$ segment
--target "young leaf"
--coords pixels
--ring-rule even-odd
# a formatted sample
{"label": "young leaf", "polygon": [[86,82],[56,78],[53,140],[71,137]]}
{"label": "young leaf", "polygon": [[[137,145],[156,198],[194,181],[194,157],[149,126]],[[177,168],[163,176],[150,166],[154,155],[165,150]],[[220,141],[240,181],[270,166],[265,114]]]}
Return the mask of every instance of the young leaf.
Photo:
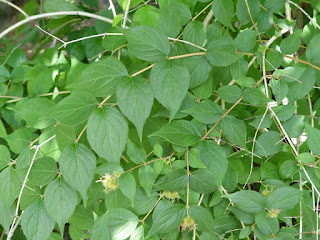
{"label": "young leaf", "polygon": [[30,173],[29,177],[29,181],[33,184],[37,186],[42,186],[46,185],[52,181],[54,179],[58,172],[57,165],[53,158],[47,157],[41,157],[43,158],[36,159]]}
{"label": "young leaf", "polygon": [[192,173],[190,177],[190,189],[196,192],[201,193],[209,193],[214,192],[217,188],[218,185],[217,182],[216,178],[212,172],[206,169],[201,169],[193,172]]}
{"label": "young leaf", "polygon": [[159,130],[150,135],[150,137],[154,137],[154,136],[163,138],[173,144],[178,145],[183,147],[187,147],[192,145],[195,144],[201,140],[201,137],[197,130],[195,126],[192,122],[185,120],[177,120],[170,123],[169,123],[164,126]]}
{"label": "young leaf", "polygon": [[199,156],[200,158],[200,153],[198,149],[192,148],[189,151],[188,159],[189,161],[189,165],[193,168],[206,168],[206,166],[201,162]]}
{"label": "young leaf", "polygon": [[152,167],[148,165],[144,166],[143,166],[139,169],[139,173],[138,173],[140,184],[143,188],[147,194],[147,195],[149,198],[152,191],[153,186],[156,179],[156,177],[154,171]]}
{"label": "young leaf", "polygon": [[191,108],[183,111],[189,114],[193,117],[198,121],[204,124],[213,124],[217,122],[222,116],[223,115],[223,111],[221,107],[216,103],[210,100],[204,100],[197,104]]}
{"label": "young leaf", "polygon": [[97,106],[97,102],[95,97],[89,92],[81,91],[77,91],[65,98],[57,104],[52,115],[57,121],[63,124],[68,125],[74,126],[87,120],[90,114]]}
{"label": "young leaf", "polygon": [[68,184],[79,192],[83,200],[85,208],[87,201],[87,191],[92,181],[94,176],[94,172],[93,172],[96,167],[96,158],[93,152],[89,148],[82,144],[77,143],[79,144],[75,144],[67,146],[62,152],[59,159],[59,164],[61,173],[65,180]]}
{"label": "young leaf", "polygon": [[244,191],[239,191],[235,193],[223,196],[230,199],[234,202],[237,207],[246,212],[253,213],[255,213],[262,212],[266,206],[266,201],[264,197],[259,193],[251,190],[242,190]]}
{"label": "young leaf", "polygon": [[62,232],[64,228],[64,224],[68,221],[69,217],[73,214],[75,208],[78,203],[78,197],[77,192],[70,187],[64,180],[60,178],[53,181],[49,184],[45,190],[44,195],[44,202],[45,208],[49,216],[53,218],[57,222],[59,227]]}
{"label": "young leaf", "polygon": [[120,175],[119,182],[119,186],[121,191],[125,196],[131,200],[132,206],[134,206],[134,200],[136,192],[136,184],[135,179],[131,173],[123,173]]}
{"label": "young leaf", "polygon": [[278,209],[282,211],[289,210],[296,206],[298,204],[300,197],[300,191],[297,189],[290,187],[282,187],[273,191],[267,199],[266,205],[267,209],[271,210],[274,209]]}
{"label": "young leaf", "polygon": [[68,89],[83,90],[89,91],[97,97],[105,97],[115,92],[118,81],[124,77],[128,76],[127,70],[123,64],[117,59],[113,57],[109,57],[98,61],[91,64],[82,71],[79,78],[71,82],[67,87]]}
{"label": "young leaf", "polygon": [[123,79],[119,84],[117,88],[117,101],[120,109],[123,113],[129,120],[133,122],[137,129],[139,136],[140,140],[142,140],[142,133],[144,124],[147,118],[149,117],[153,103],[153,95],[151,87],[147,80],[139,76],[132,78],[128,77]]}
{"label": "young leaf", "polygon": [[95,110],[90,116],[88,122],[87,132],[87,136],[89,143],[92,148],[99,156],[104,158],[108,161],[112,162],[119,163],[122,153],[125,147],[128,136],[128,125],[126,120],[120,112],[116,108],[108,107],[104,107]]}
{"label": "young leaf", "polygon": [[135,56],[140,59],[147,61],[157,61],[164,58],[169,54],[170,48],[169,41],[163,33],[156,29],[152,27],[146,26],[137,26],[139,27],[134,27],[124,31],[124,36],[127,38],[129,51]]}
{"label": "young leaf", "polygon": [[245,149],[246,149],[246,126],[243,121],[242,121],[238,119],[233,116],[229,115],[221,121],[221,128],[223,132],[223,133],[230,142],[239,146]]}
{"label": "young leaf", "polygon": [[296,158],[297,160],[302,162],[304,164],[308,164],[310,165],[314,163],[315,162],[315,158],[312,154],[308,152],[303,152],[305,153],[300,153]]}
{"label": "young leaf", "polygon": [[215,141],[208,140],[206,141],[199,142],[198,149],[200,152],[200,159],[203,164],[213,173],[217,181],[218,185],[221,185],[223,179],[227,171],[228,165],[228,161],[226,157],[226,155],[224,151]]}
{"label": "young leaf", "polygon": [[163,234],[171,231],[172,230],[176,229],[181,223],[186,214],[186,210],[184,205],[180,204],[177,204],[165,209],[154,216],[154,220],[150,230],[145,238],[149,238],[159,233]]}
{"label": "young leaf", "polygon": [[152,69],[150,75],[150,82],[155,98],[165,107],[170,111],[170,119],[171,121],[179,109],[187,93],[189,86],[190,80],[190,76],[188,71],[186,67],[181,60],[164,60],[157,63]]}
{"label": "young leaf", "polygon": [[31,205],[27,208],[25,210],[21,220],[21,225],[23,232],[27,238],[28,239],[33,240],[44,239],[48,239],[51,233],[54,228],[55,222],[47,213],[43,203],[42,201],[36,201]]}
{"label": "young leaf", "polygon": [[218,21],[230,28],[232,30],[234,30],[231,22],[234,14],[233,0],[215,0],[212,5],[212,8],[214,16],[218,19]]}

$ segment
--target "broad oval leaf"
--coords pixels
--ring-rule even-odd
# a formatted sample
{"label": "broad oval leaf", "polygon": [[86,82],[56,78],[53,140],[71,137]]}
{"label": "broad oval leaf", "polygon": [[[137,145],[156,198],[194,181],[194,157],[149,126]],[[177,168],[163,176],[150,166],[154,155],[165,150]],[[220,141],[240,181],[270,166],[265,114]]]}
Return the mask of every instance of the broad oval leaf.
{"label": "broad oval leaf", "polygon": [[234,30],[231,22],[232,19],[234,14],[234,10],[233,1],[231,0],[215,0],[212,5],[212,8],[214,16],[218,19],[218,21],[225,25],[231,29]]}
{"label": "broad oval leaf", "polygon": [[120,112],[116,108],[108,107],[104,107],[95,110],[90,116],[88,122],[87,132],[87,136],[89,143],[92,148],[99,156],[104,158],[108,161],[112,162],[119,163],[122,153],[125,147],[128,136],[128,124],[126,120]]}
{"label": "broad oval leaf", "polygon": [[320,148],[319,150],[320,142],[320,130],[316,128],[312,127],[308,124],[306,124],[307,139],[307,143],[311,151],[313,151],[313,153],[319,156],[320,154]]}
{"label": "broad oval leaf", "polygon": [[190,180],[190,189],[196,192],[201,193],[209,193],[214,192],[217,188],[217,180],[215,176],[214,176],[212,172],[206,169],[201,169],[191,173]]}
{"label": "broad oval leaf", "polygon": [[87,191],[93,179],[94,175],[94,170],[96,166],[96,158],[93,152],[89,148],[82,144],[77,143],[79,144],[75,144],[67,146],[62,152],[59,159],[59,164],[61,173],[67,183],[81,194],[85,206],[86,206],[87,200]]}
{"label": "broad oval leaf", "polygon": [[48,239],[54,228],[55,222],[47,213],[43,203],[42,201],[37,201],[25,209],[23,216],[22,214],[21,225],[22,229],[28,240],[35,240]]}
{"label": "broad oval leaf", "polygon": [[267,199],[267,203],[266,207],[270,210],[274,209],[283,210],[281,211],[289,210],[296,206],[298,203],[300,199],[300,194],[301,194],[299,190],[291,187],[282,187],[273,191]]}
{"label": "broad oval leaf", "polygon": [[113,57],[109,57],[96,62],[91,64],[82,71],[79,78],[73,81],[67,88],[71,89],[80,90],[84,90],[89,91],[97,97],[105,97],[115,92],[118,81],[124,77],[128,76],[127,70],[123,64],[117,59]]}
{"label": "broad oval leaf", "polygon": [[155,181],[156,180],[156,176],[152,167],[148,165],[145,166],[142,166],[139,170],[138,174],[140,183],[141,187],[142,186],[146,193],[149,198]]}
{"label": "broad oval leaf", "polygon": [[164,34],[155,28],[148,26],[137,26],[139,27],[134,27],[124,31],[124,36],[127,38],[129,51],[136,57],[146,61],[157,61],[164,58],[169,54],[170,48],[169,41]]}
{"label": "broad oval leaf", "polygon": [[97,107],[97,103],[96,98],[89,92],[81,91],[77,91],[72,93],[57,104],[52,115],[57,121],[65,125],[69,125],[73,126],[83,122],[87,120],[92,111]]}
{"label": "broad oval leaf", "polygon": [[267,216],[267,212],[261,212],[255,214],[255,220],[258,227],[263,233],[269,235],[277,233],[279,230],[279,223],[277,218],[271,218]]}
{"label": "broad oval leaf", "polygon": [[183,120],[177,120],[169,123],[164,126],[159,130],[150,135],[150,137],[154,137],[154,136],[163,138],[173,144],[174,144],[185,147],[195,144],[201,140],[201,137],[193,123],[189,121]]}
{"label": "broad oval leaf", "polygon": [[181,60],[162,60],[164,61],[157,62],[151,71],[150,76],[150,81],[154,96],[160,103],[170,111],[170,119],[171,121],[179,109],[187,93],[189,87],[190,81],[190,76],[188,70]]}
{"label": "broad oval leaf", "polygon": [[172,206],[165,209],[157,214],[154,218],[154,220],[151,228],[146,237],[147,238],[149,238],[159,233],[163,234],[171,231],[172,230],[176,229],[181,223],[186,214],[186,209],[184,205],[180,204],[176,204]]}
{"label": "broad oval leaf", "polygon": [[250,190],[244,190],[231,194],[223,196],[230,199],[235,203],[237,207],[246,212],[253,213],[255,213],[262,212],[266,206],[266,200],[260,193]]}
{"label": "broad oval leaf", "polygon": [[187,186],[188,182],[188,180],[187,171],[184,169],[172,169],[174,170],[170,170],[166,173],[164,178],[159,180],[155,185],[156,188],[160,190],[175,191],[177,191],[183,189]]}
{"label": "broad oval leaf", "polygon": [[201,231],[207,232],[211,234],[211,236],[214,236],[216,234],[214,230],[214,221],[212,216],[208,210],[209,209],[204,208],[200,206],[191,206],[189,210],[189,213],[190,215],[194,220],[197,225],[197,229],[198,229]]}
{"label": "broad oval leaf", "polygon": [[53,158],[47,157],[41,157],[43,158],[36,159],[30,173],[29,177],[29,181],[33,184],[37,186],[42,186],[46,185],[52,181],[58,173],[57,165]]}
{"label": "broad oval leaf", "polygon": [[131,173],[127,172],[121,174],[119,180],[119,187],[122,193],[128,198],[129,198],[132,204],[133,207],[134,205],[134,200],[136,192],[136,183],[135,179]]}
{"label": "broad oval leaf", "polygon": [[117,99],[119,107],[122,112],[129,120],[133,122],[136,127],[138,133],[141,141],[142,137],[143,127],[147,118],[149,117],[153,103],[153,95],[151,87],[147,80],[139,76],[131,78],[131,77],[124,78],[119,84],[117,88]]}
{"label": "broad oval leaf", "polygon": [[78,203],[78,197],[77,192],[70,187],[64,180],[60,178],[53,181],[48,185],[44,193],[44,202],[45,208],[49,216],[53,218],[57,223],[62,232],[64,228],[64,224],[68,221],[69,217],[73,214],[75,208]]}
{"label": "broad oval leaf", "polygon": [[223,132],[223,133],[230,142],[243,148],[246,149],[246,126],[243,121],[240,120],[233,116],[229,115],[221,121],[221,128]]}

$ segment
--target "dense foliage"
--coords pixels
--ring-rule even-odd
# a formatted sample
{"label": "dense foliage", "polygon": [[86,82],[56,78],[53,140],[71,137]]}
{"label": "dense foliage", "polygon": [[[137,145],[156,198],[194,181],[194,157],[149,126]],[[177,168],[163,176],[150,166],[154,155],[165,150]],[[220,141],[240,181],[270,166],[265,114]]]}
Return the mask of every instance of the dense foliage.
{"label": "dense foliage", "polygon": [[20,20],[28,24],[14,25],[0,34],[0,239],[56,240],[64,238],[101,240],[180,239],[254,239],[265,240],[318,239],[319,220],[320,160],[320,90],[320,5],[318,0],[295,1],[279,0],[119,0],[104,10],[98,0],[69,1],[65,0],[48,0],[40,1],[30,0],[20,10]]}

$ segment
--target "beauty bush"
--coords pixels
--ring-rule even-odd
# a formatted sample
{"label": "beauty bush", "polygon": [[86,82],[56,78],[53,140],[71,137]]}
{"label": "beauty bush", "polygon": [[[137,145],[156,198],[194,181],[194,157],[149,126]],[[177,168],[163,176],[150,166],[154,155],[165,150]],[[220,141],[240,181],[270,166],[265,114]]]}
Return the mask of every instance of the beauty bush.
{"label": "beauty bush", "polygon": [[[253,239],[265,240],[318,239],[320,182],[320,128],[319,121],[320,99],[320,3],[316,0],[162,0],[154,1],[132,0],[103,1],[93,0],[73,1],[59,0],[29,1],[23,6],[10,5],[21,16],[0,34],[0,239],[54,240],[65,239],[117,240],[164,239],[184,239],[188,240]],[[0,0],[1,7],[9,2]]]}

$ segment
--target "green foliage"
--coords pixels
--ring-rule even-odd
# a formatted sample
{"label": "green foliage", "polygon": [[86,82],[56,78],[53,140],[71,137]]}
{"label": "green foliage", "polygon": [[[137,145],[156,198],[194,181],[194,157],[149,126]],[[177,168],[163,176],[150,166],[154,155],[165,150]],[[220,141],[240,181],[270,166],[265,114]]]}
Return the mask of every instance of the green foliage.
{"label": "green foliage", "polygon": [[[102,9],[98,0],[71,1],[67,0],[43,0],[40,4],[33,0],[23,5],[23,11],[30,15],[37,15],[39,29],[30,24],[10,27],[16,33],[0,32],[0,239],[54,240],[69,239],[117,240],[198,239],[202,240],[235,239],[281,240],[302,239],[317,239],[317,201],[320,189],[320,131],[319,110],[320,30],[319,3],[315,0],[160,0],[156,1],[128,0],[108,1],[114,3],[114,7]],[[21,13],[16,19],[32,21]]]}

